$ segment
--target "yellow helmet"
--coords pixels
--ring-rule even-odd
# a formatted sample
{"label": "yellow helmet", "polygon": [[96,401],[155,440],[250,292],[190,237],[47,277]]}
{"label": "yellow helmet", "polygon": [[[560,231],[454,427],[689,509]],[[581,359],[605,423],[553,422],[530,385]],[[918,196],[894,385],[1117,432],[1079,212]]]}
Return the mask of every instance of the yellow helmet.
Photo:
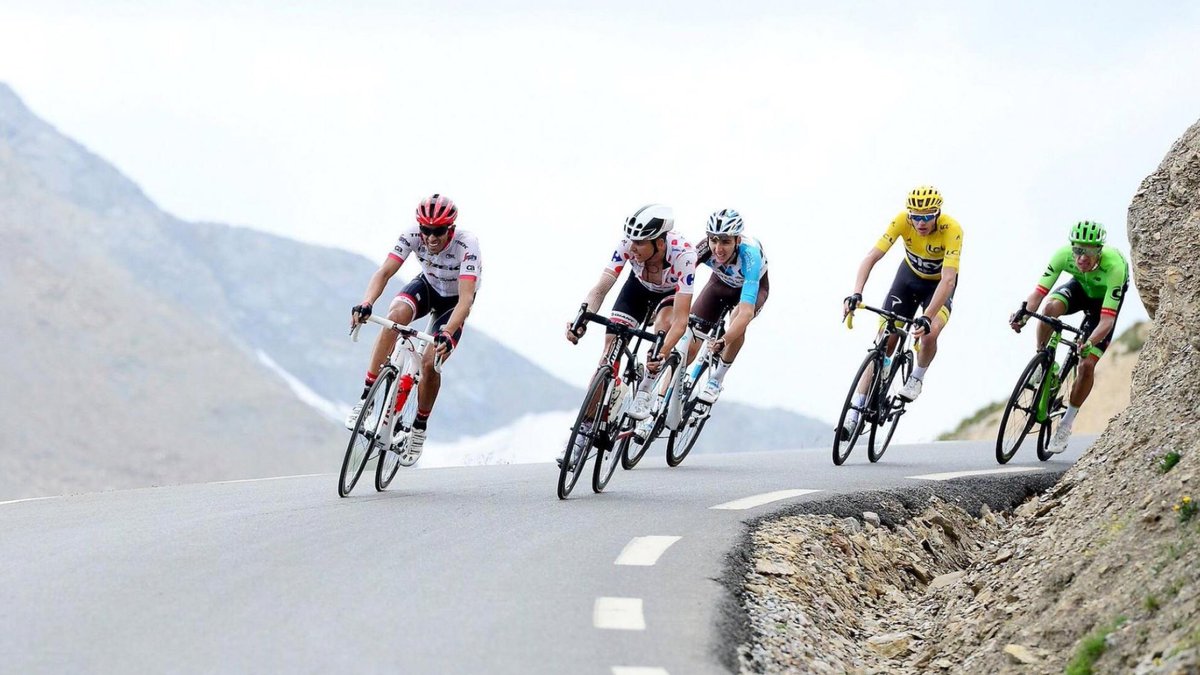
{"label": "yellow helmet", "polygon": [[910,210],[919,210],[940,209],[943,201],[940,192],[932,186],[925,185],[917,187],[910,191],[907,198],[907,208]]}

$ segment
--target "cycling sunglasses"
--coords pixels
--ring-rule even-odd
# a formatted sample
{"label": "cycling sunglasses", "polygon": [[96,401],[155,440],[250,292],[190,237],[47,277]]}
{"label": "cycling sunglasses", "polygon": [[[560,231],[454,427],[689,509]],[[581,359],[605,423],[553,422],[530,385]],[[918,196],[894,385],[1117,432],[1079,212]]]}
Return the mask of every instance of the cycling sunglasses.
{"label": "cycling sunglasses", "polygon": [[1074,256],[1083,256],[1094,257],[1099,256],[1102,250],[1102,246],[1086,246],[1074,245],[1071,249]]}
{"label": "cycling sunglasses", "polygon": [[915,222],[923,223],[932,221],[937,219],[940,214],[937,212],[926,214],[915,213],[910,211],[908,213],[908,217]]}
{"label": "cycling sunglasses", "polygon": [[428,227],[424,225],[420,225],[419,228],[421,234],[425,236],[439,237],[446,236],[447,232],[454,226],[450,225],[435,227]]}

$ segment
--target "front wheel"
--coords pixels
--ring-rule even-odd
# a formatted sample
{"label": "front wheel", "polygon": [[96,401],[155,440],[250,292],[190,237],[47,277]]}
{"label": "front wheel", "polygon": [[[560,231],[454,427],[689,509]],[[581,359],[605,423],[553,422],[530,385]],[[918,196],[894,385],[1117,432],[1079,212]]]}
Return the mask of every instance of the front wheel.
{"label": "front wheel", "polygon": [[1049,450],[1050,443],[1061,419],[1065,413],[1070,394],[1074,387],[1076,370],[1074,362],[1069,362],[1069,368],[1060,379],[1056,390],[1049,393],[1046,418],[1041,427],[1038,438],[1037,449],[1037,456],[1040,461],[1047,461],[1054,456]]}
{"label": "front wheel", "polygon": [[[594,443],[598,425],[602,423],[599,413],[606,409],[605,403],[612,377],[612,371],[608,366],[602,366],[593,377],[581,406],[567,444],[560,466],[560,471],[557,486],[557,494],[560,499],[566,499],[573,489],[582,473]],[[581,439],[581,447],[576,458],[574,448]],[[589,417],[593,421],[588,425]],[[588,414],[595,409],[595,414]]]}
{"label": "front wheel", "polygon": [[[849,456],[859,437],[864,432],[872,403],[879,385],[882,357],[880,353],[872,349],[865,358],[857,371],[845,400],[834,434],[832,457],[834,465],[841,466]],[[858,389],[859,383],[867,372],[872,369],[869,385],[864,405],[859,409],[852,404]],[[857,409],[859,414],[848,435],[843,438],[845,422],[852,409]]]}
{"label": "front wheel", "polygon": [[[901,363],[892,367],[877,407],[879,417],[872,426],[868,441],[868,457],[870,462],[875,463],[879,461],[889,446],[900,418],[905,412],[905,403],[898,395],[898,391],[910,377],[913,367],[913,353],[907,350],[901,357]],[[880,439],[881,427],[886,427]]]}
{"label": "front wheel", "polygon": [[339,474],[338,495],[345,498],[353,490],[369,460],[377,456],[382,449],[379,445],[388,441],[384,421],[391,421],[393,416],[384,414],[390,406],[392,385],[396,377],[396,369],[385,367],[370,388],[364,401],[364,406],[352,431]]}
{"label": "front wheel", "polygon": [[1049,365],[1049,357],[1043,352],[1039,352],[1030,361],[1022,372],[1005,407],[997,433],[996,456],[998,463],[1005,464],[1014,456],[1027,435],[1037,422],[1036,408]]}
{"label": "front wheel", "polygon": [[[595,460],[592,481],[592,488],[595,493],[601,493],[608,484],[620,460],[624,444],[628,442],[628,437],[620,443],[616,442],[619,435],[618,431],[623,432],[630,430],[622,428],[606,435],[597,451],[597,455]],[[629,425],[624,423],[623,427]]]}
{"label": "front wheel", "polygon": [[[669,390],[674,377],[674,373],[679,361],[679,356],[677,352],[672,352],[667,358],[662,368],[651,384],[649,391],[652,398],[662,396],[657,413],[654,413],[654,422],[644,441],[640,443],[631,436],[621,455],[621,463],[623,468],[627,470],[633,469],[637,465],[653,443],[664,430],[667,411],[670,403]],[[642,423],[638,421],[635,426]]]}
{"label": "front wheel", "polygon": [[409,374],[400,379],[400,390],[397,394],[398,421],[395,426],[397,431],[390,448],[382,451],[376,467],[375,486],[377,491],[384,491],[390,484],[400,468],[400,453],[404,451],[410,438],[417,410],[416,384]]}
{"label": "front wheel", "polygon": [[672,430],[669,435],[666,456],[668,466],[677,467],[691,451],[711,413],[711,405],[700,400],[699,395],[703,383],[707,382],[708,363],[705,363],[697,374],[695,380],[680,393],[684,396],[684,406],[683,425],[680,430]]}

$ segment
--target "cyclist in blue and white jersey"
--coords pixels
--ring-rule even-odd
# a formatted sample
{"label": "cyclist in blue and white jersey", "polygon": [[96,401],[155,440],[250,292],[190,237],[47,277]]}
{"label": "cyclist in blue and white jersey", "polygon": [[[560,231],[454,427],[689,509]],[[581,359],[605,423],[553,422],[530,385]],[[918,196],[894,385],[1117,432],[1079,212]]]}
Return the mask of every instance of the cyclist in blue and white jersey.
{"label": "cyclist in blue and white jersey", "polygon": [[[697,248],[697,264],[707,264],[714,272],[693,305],[692,314],[704,320],[715,323],[727,312],[732,311],[731,319],[724,336],[713,345],[721,358],[698,398],[712,404],[721,392],[724,378],[744,343],[746,329],[764,306],[769,293],[766,258],[761,244],[758,240],[743,233],[744,223],[739,213],[731,208],[712,213],[707,221],[706,237]],[[700,345],[694,341],[689,358],[693,358]]]}

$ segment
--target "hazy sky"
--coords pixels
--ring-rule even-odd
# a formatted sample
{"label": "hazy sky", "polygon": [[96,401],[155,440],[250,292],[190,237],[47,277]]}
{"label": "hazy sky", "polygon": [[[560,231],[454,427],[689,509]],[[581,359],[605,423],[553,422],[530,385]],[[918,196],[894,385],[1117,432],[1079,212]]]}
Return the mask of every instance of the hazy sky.
{"label": "hazy sky", "polygon": [[[586,7],[545,2],[310,3],[9,2],[0,8],[0,74],[37,113],[118,166],[165,209],[183,218],[227,222],[357,251],[381,261],[420,197],[439,190],[459,202],[461,226],[477,232],[484,252],[483,288],[470,321],[565,378],[583,386],[601,347],[597,336],[572,349],[560,333],[611,254],[624,215],[651,200],[673,205],[681,231],[698,238],[710,210],[737,207],[769,253],[772,295],[727,383],[727,396],[835,419],[853,371],[874,334],[870,320],[851,333],[839,324],[841,299],[851,290],[857,265],[915,184],[935,183],[964,229],[963,267],[954,313],[921,400],[899,429],[904,439],[932,438],[981,405],[1006,395],[1032,348],[1030,336],[1013,336],[1004,319],[1029,291],[1072,222],[1088,217],[1108,224],[1112,242],[1126,250],[1125,211],[1140,182],[1200,112],[1200,5],[1193,3],[827,3],[605,2]],[[871,276],[866,299],[879,303],[903,255],[895,249]],[[1129,302],[1117,329],[1145,316],[1139,302]]]}

